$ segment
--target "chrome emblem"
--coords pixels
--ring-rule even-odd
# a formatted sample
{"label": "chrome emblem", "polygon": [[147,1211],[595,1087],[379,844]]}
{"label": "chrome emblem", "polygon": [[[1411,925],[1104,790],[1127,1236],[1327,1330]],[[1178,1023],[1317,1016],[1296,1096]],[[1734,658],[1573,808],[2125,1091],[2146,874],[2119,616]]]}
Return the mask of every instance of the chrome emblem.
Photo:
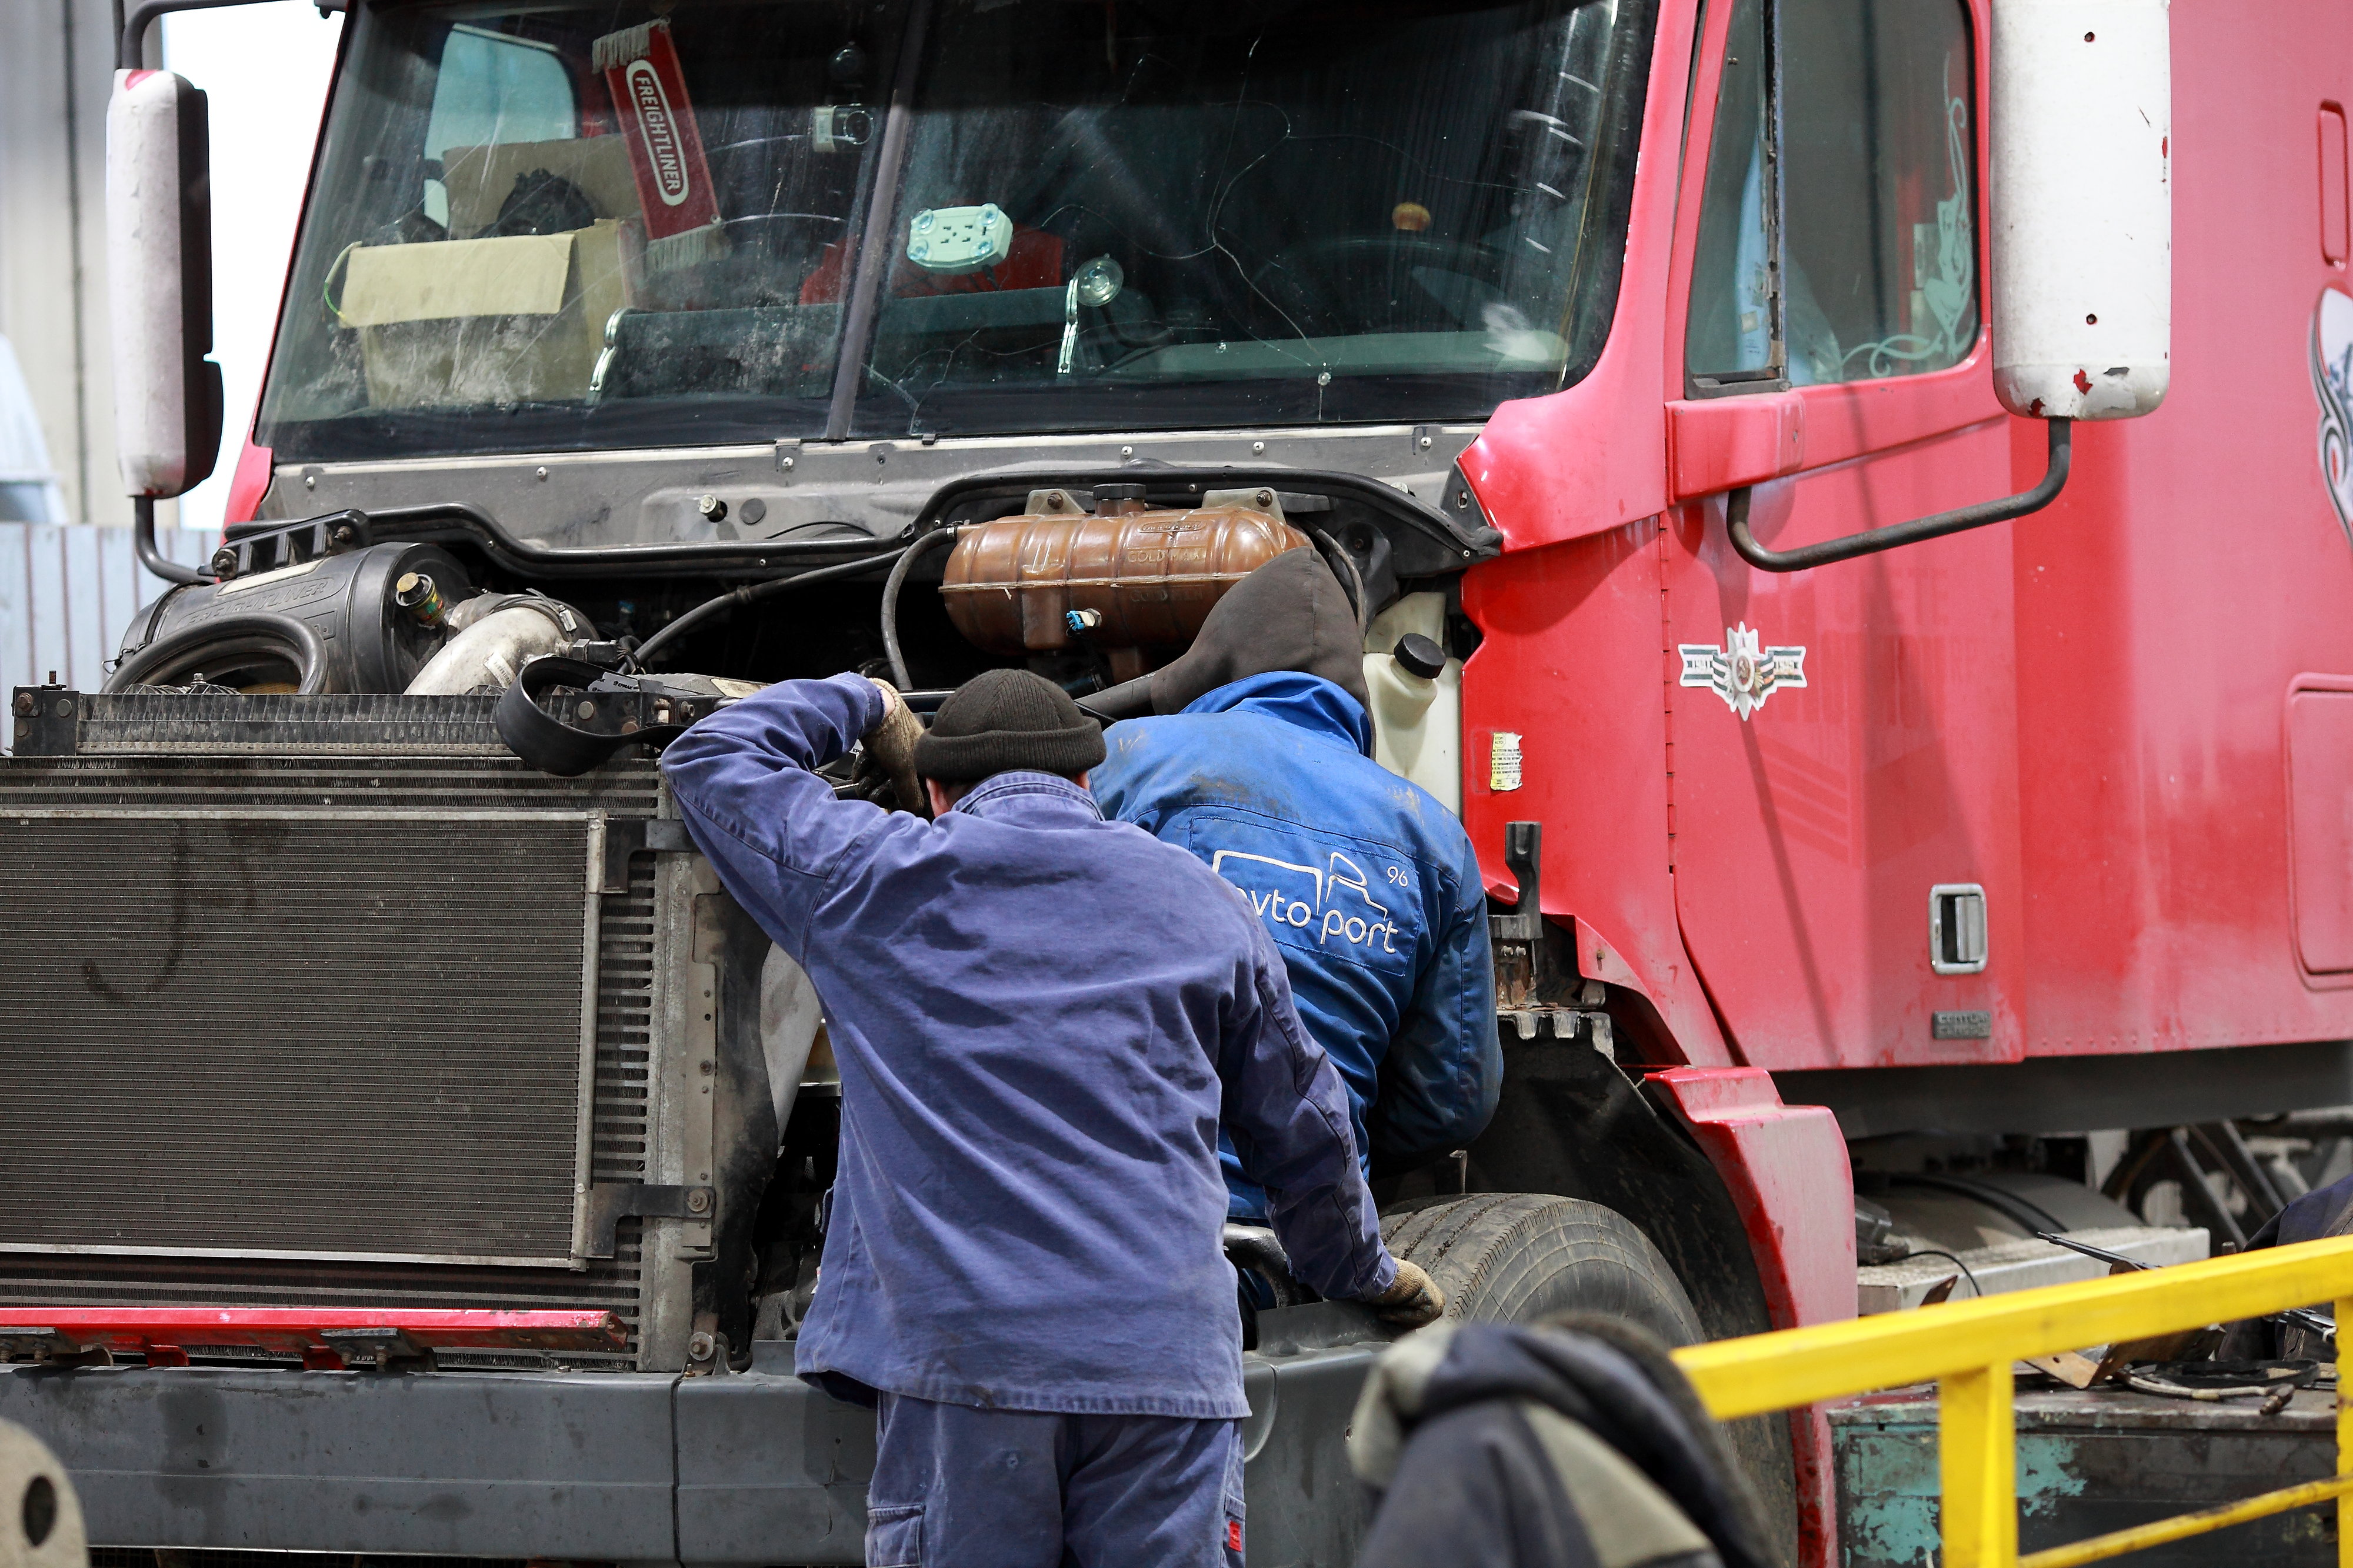
{"label": "chrome emblem", "polygon": [[1741,624],[1727,631],[1725,646],[1678,645],[1682,661],[1681,686],[1713,689],[1745,721],[1775,690],[1787,687],[1803,688],[1808,684],[1804,671],[1805,647],[1791,646],[1759,647],[1759,633]]}

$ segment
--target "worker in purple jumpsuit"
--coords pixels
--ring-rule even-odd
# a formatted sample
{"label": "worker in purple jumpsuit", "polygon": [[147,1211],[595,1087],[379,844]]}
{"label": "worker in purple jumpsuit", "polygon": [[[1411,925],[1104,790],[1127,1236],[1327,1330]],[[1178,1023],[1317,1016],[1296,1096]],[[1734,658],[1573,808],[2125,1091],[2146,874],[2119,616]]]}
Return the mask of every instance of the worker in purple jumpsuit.
{"label": "worker in purple jumpsuit", "polygon": [[[1301,1029],[1280,959],[1242,898],[1194,857],[1099,815],[1084,780],[1104,753],[1101,731],[1055,686],[1026,672],[999,669],[971,681],[943,706],[928,735],[887,686],[857,676],[781,683],[705,719],[670,745],[662,766],[691,834],[733,896],[809,974],[824,1000],[841,1079],[840,1152],[818,1289],[796,1349],[796,1371],[820,1388],[878,1405],[878,1460],[869,1489],[868,1563],[1018,1568],[1239,1565],[1244,1542],[1238,1419],[1245,1414],[1233,1271],[1223,1258],[1219,1124],[1268,1201],[1294,1274],[1328,1298],[1364,1300],[1400,1323],[1435,1319],[1443,1301],[1425,1273],[1388,1255],[1357,1162],[1346,1095],[1330,1062]],[[935,820],[844,799],[813,772],[863,737],[868,755],[912,795],[920,772]]]}

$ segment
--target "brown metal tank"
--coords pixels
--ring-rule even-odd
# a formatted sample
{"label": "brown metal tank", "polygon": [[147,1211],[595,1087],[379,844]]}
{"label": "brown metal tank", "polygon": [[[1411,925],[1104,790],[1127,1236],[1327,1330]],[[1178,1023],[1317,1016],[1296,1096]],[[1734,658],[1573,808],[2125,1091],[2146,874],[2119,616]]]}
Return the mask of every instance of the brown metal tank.
{"label": "brown metal tank", "polygon": [[942,591],[952,623],[969,642],[997,654],[1050,653],[1074,643],[1067,612],[1092,612],[1097,618],[1083,640],[1106,648],[1182,647],[1191,643],[1211,608],[1231,585],[1277,554],[1311,545],[1306,536],[1273,513],[1271,492],[1263,510],[1245,505],[1214,505],[1188,510],[1150,509],[1136,494],[1099,499],[1100,510],[1088,514],[1063,490],[1033,493],[1029,511],[963,528],[947,561]]}

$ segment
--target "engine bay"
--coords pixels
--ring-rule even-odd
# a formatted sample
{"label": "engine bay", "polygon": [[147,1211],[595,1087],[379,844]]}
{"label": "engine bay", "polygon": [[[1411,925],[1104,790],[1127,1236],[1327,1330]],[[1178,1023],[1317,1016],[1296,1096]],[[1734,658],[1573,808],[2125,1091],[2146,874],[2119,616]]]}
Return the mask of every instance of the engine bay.
{"label": "engine bay", "polygon": [[[359,510],[233,528],[210,563],[212,580],[176,586],[130,623],[106,689],[227,698],[338,695],[509,696],[501,733],[543,771],[576,773],[635,741],[658,742],[700,714],[775,680],[857,672],[892,680],[923,712],[956,685],[990,667],[1025,667],[1053,680],[1107,721],[1150,710],[1144,679],[1187,650],[1222,594],[1274,556],[1303,549],[1324,560],[1356,611],[1378,691],[1377,727],[1407,758],[1421,757],[1420,715],[1479,639],[1460,606],[1459,576],[1497,543],[1492,529],[1458,523],[1391,485],[1349,474],[1165,467],[965,476],[939,488],[895,537],[813,542],[747,562],[744,548],[691,544],[602,552],[558,550],[516,537],[469,504]],[[513,732],[518,724],[602,742],[554,765]],[[1455,797],[1433,767],[1389,764]],[[1389,670],[1408,633],[1421,640],[1413,658]],[[533,659],[554,661],[518,680]]]}

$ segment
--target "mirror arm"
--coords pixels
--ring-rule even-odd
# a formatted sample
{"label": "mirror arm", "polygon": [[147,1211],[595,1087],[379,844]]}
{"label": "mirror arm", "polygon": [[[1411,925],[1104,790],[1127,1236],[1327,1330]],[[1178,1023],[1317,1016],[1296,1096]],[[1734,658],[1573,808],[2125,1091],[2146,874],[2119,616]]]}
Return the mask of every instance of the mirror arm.
{"label": "mirror arm", "polygon": [[1781,552],[1760,545],[1751,532],[1749,520],[1753,486],[1733,489],[1727,500],[1727,531],[1734,548],[1746,562],[1761,570],[1780,573],[1804,570],[2028,515],[2051,504],[2063,488],[2071,468],[2071,421],[2065,418],[2048,419],[2048,461],[2046,474],[2035,487],[2021,494]]}
{"label": "mirror arm", "polygon": [[132,499],[134,512],[133,550],[139,564],[156,576],[176,584],[208,584],[216,581],[213,577],[164,556],[156,544],[155,500],[152,498],[136,497]]}
{"label": "mirror arm", "polygon": [[142,46],[147,28],[162,16],[175,12],[215,8],[227,5],[256,3],[256,0],[136,0],[126,11],[119,0],[115,11],[119,23],[117,68],[136,70],[142,68]]}

